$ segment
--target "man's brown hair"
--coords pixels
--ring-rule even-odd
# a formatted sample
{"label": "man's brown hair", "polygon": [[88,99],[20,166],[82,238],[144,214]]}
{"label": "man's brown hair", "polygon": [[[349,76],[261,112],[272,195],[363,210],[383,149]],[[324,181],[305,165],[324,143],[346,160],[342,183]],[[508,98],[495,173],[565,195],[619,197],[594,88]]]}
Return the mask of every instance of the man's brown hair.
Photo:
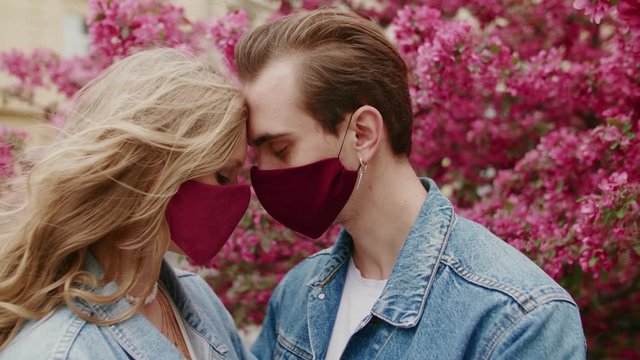
{"label": "man's brown hair", "polygon": [[373,106],[380,112],[389,135],[392,149],[396,155],[407,155],[411,152],[412,110],[407,81],[407,69],[406,64],[393,45],[375,23],[348,12],[335,9],[324,9],[306,13],[287,16],[255,28],[242,37],[235,49],[239,77],[245,83],[254,81],[269,63],[287,56],[296,59],[298,68],[297,81],[301,94],[302,107],[318,120],[325,131],[337,135],[337,126],[345,114],[365,105]]}

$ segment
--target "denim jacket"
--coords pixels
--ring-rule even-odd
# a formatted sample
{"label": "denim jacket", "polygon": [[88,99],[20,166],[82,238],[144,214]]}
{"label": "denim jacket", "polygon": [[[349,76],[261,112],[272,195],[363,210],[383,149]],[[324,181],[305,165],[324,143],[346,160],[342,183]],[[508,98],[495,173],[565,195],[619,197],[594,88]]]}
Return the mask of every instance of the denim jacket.
{"label": "denim jacket", "polygon": [[[381,296],[350,339],[341,359],[585,359],[586,345],[578,309],[570,295],[529,259],[480,225],[456,215],[452,205],[440,192],[431,179],[421,179],[429,194],[408,236]],[[343,229],[333,247],[309,257],[288,273],[275,290],[270,300],[264,326],[252,350],[259,359],[325,359],[343,288],[352,246],[352,237]]]}
{"label": "denim jacket", "polygon": [[[39,321],[27,322],[10,344],[0,354],[0,360],[59,359],[184,359],[181,353],[140,313],[123,322],[108,326],[98,326],[84,320],[78,316],[66,306],[62,306]],[[164,284],[185,322],[185,327],[197,359],[255,359],[252,355],[245,350],[229,313],[211,289],[203,279],[191,273],[173,269],[165,262],[161,271],[160,281]],[[101,319],[111,319],[131,307],[126,299],[122,299],[115,303],[106,305],[90,304],[82,302],[77,303],[82,310]],[[96,276],[101,277],[101,271],[96,261],[90,255],[87,261],[87,270]],[[111,283],[95,291],[100,294],[112,293],[116,288],[115,283]]]}

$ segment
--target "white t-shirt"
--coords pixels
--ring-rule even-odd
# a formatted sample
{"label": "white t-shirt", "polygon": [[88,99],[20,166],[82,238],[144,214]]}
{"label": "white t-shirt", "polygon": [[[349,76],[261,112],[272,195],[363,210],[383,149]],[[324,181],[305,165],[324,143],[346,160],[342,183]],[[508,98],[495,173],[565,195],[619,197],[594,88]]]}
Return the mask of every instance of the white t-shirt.
{"label": "white t-shirt", "polygon": [[335,322],[327,351],[326,359],[331,360],[338,360],[344,351],[349,340],[361,323],[370,313],[373,306],[380,296],[388,280],[373,280],[363,278],[359,270],[356,268],[352,258],[349,260],[349,266],[341,299]]}

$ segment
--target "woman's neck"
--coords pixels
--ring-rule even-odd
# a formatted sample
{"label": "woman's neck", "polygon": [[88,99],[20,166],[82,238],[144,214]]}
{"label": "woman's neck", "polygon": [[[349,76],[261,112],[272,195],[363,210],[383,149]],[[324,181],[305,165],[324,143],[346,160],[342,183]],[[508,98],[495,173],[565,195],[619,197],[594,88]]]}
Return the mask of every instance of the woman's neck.
{"label": "woman's neck", "polygon": [[[90,246],[89,250],[104,273],[113,276],[113,280],[120,286],[124,285],[120,283],[125,279],[117,272],[122,268],[122,262],[117,253],[113,252],[112,247],[107,246],[103,243],[99,242]],[[134,298],[147,297],[159,279],[159,272],[152,266],[144,266],[141,271],[136,273],[134,281],[131,288],[124,294]]]}

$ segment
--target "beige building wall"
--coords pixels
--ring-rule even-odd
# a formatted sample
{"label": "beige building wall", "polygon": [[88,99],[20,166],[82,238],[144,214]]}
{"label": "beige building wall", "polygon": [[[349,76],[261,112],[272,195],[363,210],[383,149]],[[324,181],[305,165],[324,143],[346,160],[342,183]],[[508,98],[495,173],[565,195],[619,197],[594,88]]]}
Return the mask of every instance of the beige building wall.
{"label": "beige building wall", "polygon": [[[14,48],[27,51],[42,47],[51,49],[65,56],[73,55],[76,50],[72,48],[72,39],[69,35],[69,24],[83,18],[86,7],[86,1],[80,0],[23,0],[19,1],[7,0],[0,0],[0,51],[4,51]],[[49,138],[49,133],[42,119],[42,114],[39,108],[19,101],[3,99],[0,105],[0,126],[28,130],[31,134],[28,142],[43,143]],[[34,100],[37,104],[45,104],[56,100],[55,95],[39,92]],[[0,87],[11,83],[13,79],[8,78],[5,74],[0,73]],[[84,44],[77,44],[76,47],[80,47]]]}
{"label": "beige building wall", "polygon": [[[32,50],[36,48],[48,48],[65,57],[86,54],[88,47],[88,41],[84,23],[88,5],[88,0],[0,0],[0,52],[15,48],[23,50]],[[192,20],[203,20],[222,15],[231,10],[245,9],[254,20],[261,21],[274,9],[277,3],[269,0],[174,0],[170,2],[183,7],[188,18]],[[40,108],[14,100],[0,99],[0,126],[28,130],[31,134],[29,143],[41,144],[49,139],[51,131],[43,120]],[[33,100],[38,104],[46,104],[62,100],[54,93],[38,92]],[[9,78],[0,72],[0,87],[11,82]]]}

